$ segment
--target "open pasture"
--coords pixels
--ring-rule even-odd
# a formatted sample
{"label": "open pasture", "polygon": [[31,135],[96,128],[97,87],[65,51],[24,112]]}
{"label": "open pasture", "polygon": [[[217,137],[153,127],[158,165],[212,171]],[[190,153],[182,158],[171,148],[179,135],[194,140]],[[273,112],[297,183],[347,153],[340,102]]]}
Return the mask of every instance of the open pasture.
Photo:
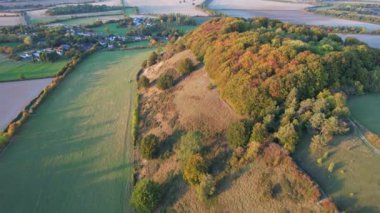
{"label": "open pasture", "polygon": [[349,107],[351,112],[352,117],[363,125],[368,129],[373,132],[379,135],[380,135],[380,96],[379,92],[374,94],[368,94],[360,96],[353,97],[349,99],[348,104]]}
{"label": "open pasture", "polygon": [[129,80],[134,80],[142,62],[151,53],[150,49],[128,51],[98,52],[90,56],[73,70],[48,97],[16,134],[5,151],[0,154],[0,212],[131,212],[128,202],[132,183],[133,166],[132,162],[133,142],[131,136],[130,119],[136,97],[136,82]]}
{"label": "open pasture", "polygon": [[[360,212],[371,213],[380,211],[380,205],[379,201],[380,193],[380,156],[375,154],[360,140],[355,133],[344,136],[335,137],[328,149],[328,153],[321,163],[317,163],[317,159],[322,157],[325,153],[319,154],[310,152],[310,137],[305,137],[299,145],[297,150],[294,156],[299,166],[309,174],[313,180],[317,182],[325,193],[337,204],[339,210],[350,212]],[[334,162],[332,172],[328,171],[329,166]]]}
{"label": "open pasture", "polygon": [[64,59],[57,61],[53,63],[44,63],[38,62],[34,63],[30,61],[15,61],[7,58],[4,54],[0,54],[0,81],[18,80],[27,79],[31,79],[51,77],[58,73],[63,67],[67,64],[68,60]]}

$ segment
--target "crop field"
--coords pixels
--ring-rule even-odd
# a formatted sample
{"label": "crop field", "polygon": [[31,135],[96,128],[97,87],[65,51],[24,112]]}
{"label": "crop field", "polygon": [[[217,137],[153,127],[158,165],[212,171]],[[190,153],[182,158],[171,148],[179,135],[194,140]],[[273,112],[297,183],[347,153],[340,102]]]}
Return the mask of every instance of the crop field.
{"label": "crop field", "polygon": [[186,15],[195,16],[199,15],[200,16],[206,16],[209,15],[195,6],[203,2],[203,0],[190,0],[186,1],[170,0],[123,0],[126,4],[126,6],[136,6],[139,8],[139,12],[142,14],[159,14],[178,13]]}
{"label": "crop field", "polygon": [[4,130],[11,121],[16,118],[19,113],[30,103],[30,101],[37,97],[44,87],[45,88],[53,79],[39,79],[37,80],[31,80],[11,82],[4,82],[0,83],[0,132]]}
{"label": "crop field", "polygon": [[53,91],[14,137],[9,146],[0,156],[0,212],[131,212],[128,202],[131,188],[133,167],[131,159],[133,150],[133,144],[131,136],[130,118],[136,96],[136,82],[129,80],[134,80],[142,62],[151,53],[151,48],[129,51],[98,52],[88,58],[83,62]]}
{"label": "crop field", "polygon": [[[340,210],[350,212],[366,212],[371,213],[380,211],[380,205],[379,201],[380,193],[380,155],[374,154],[354,133],[343,136],[336,137],[331,143],[327,156],[319,165],[316,160],[322,156],[312,153],[309,149],[310,141],[310,137],[305,137],[300,144],[294,156],[299,166],[303,169],[320,185],[322,189],[337,205]],[[332,172],[328,172],[328,168],[331,163],[335,164]]]}
{"label": "crop field", "polygon": [[21,76],[23,76],[23,79],[29,79],[42,78],[51,77],[58,73],[68,62],[68,60],[60,60],[56,62],[52,63],[42,63],[38,62],[34,63],[29,61],[16,61],[9,59],[4,55],[0,53],[0,81],[19,80],[21,79]]}
{"label": "crop field", "polygon": [[380,29],[380,25],[362,22],[323,16],[311,13],[304,10],[307,7],[312,5],[298,3],[276,2],[259,0],[259,1],[240,0],[236,1],[220,0],[213,0],[209,7],[223,13],[227,15],[238,17],[249,18],[255,17],[262,16],[287,22],[295,24],[302,24],[322,26],[339,26],[360,27],[364,27],[368,30],[371,31]]}
{"label": "crop field", "polygon": [[376,94],[370,94],[359,96],[354,97],[352,98],[348,101],[348,105],[350,109],[352,117],[356,120],[358,121],[368,129],[373,132],[379,135],[380,135],[380,108],[379,110],[380,102],[380,94],[378,93]]}

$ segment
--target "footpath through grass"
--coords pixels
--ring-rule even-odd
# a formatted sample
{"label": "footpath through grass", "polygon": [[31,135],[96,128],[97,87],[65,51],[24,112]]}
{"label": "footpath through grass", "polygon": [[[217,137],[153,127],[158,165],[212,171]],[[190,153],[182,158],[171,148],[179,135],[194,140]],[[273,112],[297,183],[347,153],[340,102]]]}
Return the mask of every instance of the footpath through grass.
{"label": "footpath through grass", "polygon": [[136,84],[134,80],[142,62],[149,55],[152,50],[148,49],[125,51],[99,52],[89,57],[74,70],[49,96],[14,137],[10,145],[0,156],[0,212],[132,212],[128,203],[132,184],[133,165],[132,161],[133,143],[131,136],[130,120],[136,95]]}
{"label": "footpath through grass", "polygon": [[29,79],[42,78],[51,77],[55,75],[67,64],[69,60],[65,59],[60,60],[53,63],[44,63],[38,62],[34,63],[29,61],[17,61],[9,59],[4,54],[0,54],[0,81],[20,80],[21,74],[25,79]]}

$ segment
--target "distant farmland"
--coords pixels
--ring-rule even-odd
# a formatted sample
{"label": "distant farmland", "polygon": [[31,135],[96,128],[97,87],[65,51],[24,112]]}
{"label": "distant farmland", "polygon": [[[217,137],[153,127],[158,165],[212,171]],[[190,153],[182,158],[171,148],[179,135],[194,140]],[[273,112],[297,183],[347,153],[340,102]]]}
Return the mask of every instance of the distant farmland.
{"label": "distant farmland", "polygon": [[25,79],[29,79],[42,78],[51,77],[57,74],[68,62],[68,60],[64,59],[57,61],[53,63],[42,63],[38,62],[34,63],[29,61],[17,61],[9,59],[3,54],[0,54],[0,81],[18,80],[22,77]]}
{"label": "distant farmland", "polygon": [[14,137],[9,146],[0,156],[0,212],[131,212],[128,202],[131,186],[133,168],[131,159],[133,148],[129,121],[136,94],[136,81],[130,82],[135,76],[139,69],[142,62],[152,50],[149,49],[129,51],[98,52],[88,58],[82,63],[54,90]]}

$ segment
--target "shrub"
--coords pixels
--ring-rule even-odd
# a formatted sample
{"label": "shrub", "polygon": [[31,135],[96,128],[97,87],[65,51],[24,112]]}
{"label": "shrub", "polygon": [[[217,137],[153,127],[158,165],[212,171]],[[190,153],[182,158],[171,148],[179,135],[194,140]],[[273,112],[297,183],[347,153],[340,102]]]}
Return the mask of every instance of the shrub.
{"label": "shrub", "polygon": [[4,147],[8,141],[8,139],[9,139],[7,135],[3,133],[0,133],[0,149]]}
{"label": "shrub", "polygon": [[130,201],[132,205],[136,210],[138,212],[151,212],[156,208],[159,203],[160,199],[160,188],[158,184],[150,180],[145,179],[138,182],[134,188]]}
{"label": "shrub", "polygon": [[157,87],[162,90],[164,90],[168,89],[173,86],[174,82],[173,77],[171,75],[167,74],[163,74],[158,78],[157,83]]}
{"label": "shrub", "polygon": [[266,137],[267,133],[265,126],[261,123],[256,123],[253,128],[251,135],[250,141],[254,141],[259,143],[263,143]]}
{"label": "shrub", "polygon": [[209,199],[210,197],[214,195],[215,191],[216,182],[213,176],[209,174],[207,174],[201,177],[201,179],[200,184],[197,186],[196,191],[197,194],[200,200],[205,201]]}
{"label": "shrub", "polygon": [[140,144],[140,152],[143,158],[148,159],[152,159],[157,156],[156,155],[158,151],[159,147],[159,141],[158,137],[152,134],[149,135],[143,138]]}
{"label": "shrub", "polygon": [[200,152],[201,150],[201,146],[202,136],[201,132],[197,131],[193,131],[195,132],[189,132],[182,136],[180,142],[178,149],[178,156],[182,161],[186,161],[189,157]]}
{"label": "shrub", "polygon": [[138,87],[141,88],[147,88],[149,85],[149,79],[145,76],[141,76],[138,81]]}
{"label": "shrub", "polygon": [[245,122],[242,121],[241,121],[230,124],[227,130],[226,136],[229,144],[232,148],[236,148],[240,146],[244,147],[247,143],[249,138],[249,134],[246,127]]}
{"label": "shrub", "polygon": [[158,58],[158,54],[156,52],[152,52],[150,56],[149,57],[147,62],[148,66],[151,66],[157,63]]}
{"label": "shrub", "polygon": [[148,65],[148,61],[146,60],[144,60],[141,65],[143,67],[141,68],[146,68]]}
{"label": "shrub", "polygon": [[333,162],[331,163],[330,163],[328,167],[328,171],[331,173],[334,171],[335,163]]}
{"label": "shrub", "polygon": [[188,182],[188,183],[192,185],[196,185],[200,184],[201,180],[201,179],[206,173],[206,163],[202,156],[200,154],[196,154],[191,156],[190,156],[188,160],[186,162],[184,168],[183,177],[184,175],[184,180]]}
{"label": "shrub", "polygon": [[188,74],[194,70],[194,68],[195,68],[193,63],[191,59],[190,58],[186,58],[186,59],[181,60],[178,65],[177,68],[178,72],[182,74],[183,75],[184,75]]}

